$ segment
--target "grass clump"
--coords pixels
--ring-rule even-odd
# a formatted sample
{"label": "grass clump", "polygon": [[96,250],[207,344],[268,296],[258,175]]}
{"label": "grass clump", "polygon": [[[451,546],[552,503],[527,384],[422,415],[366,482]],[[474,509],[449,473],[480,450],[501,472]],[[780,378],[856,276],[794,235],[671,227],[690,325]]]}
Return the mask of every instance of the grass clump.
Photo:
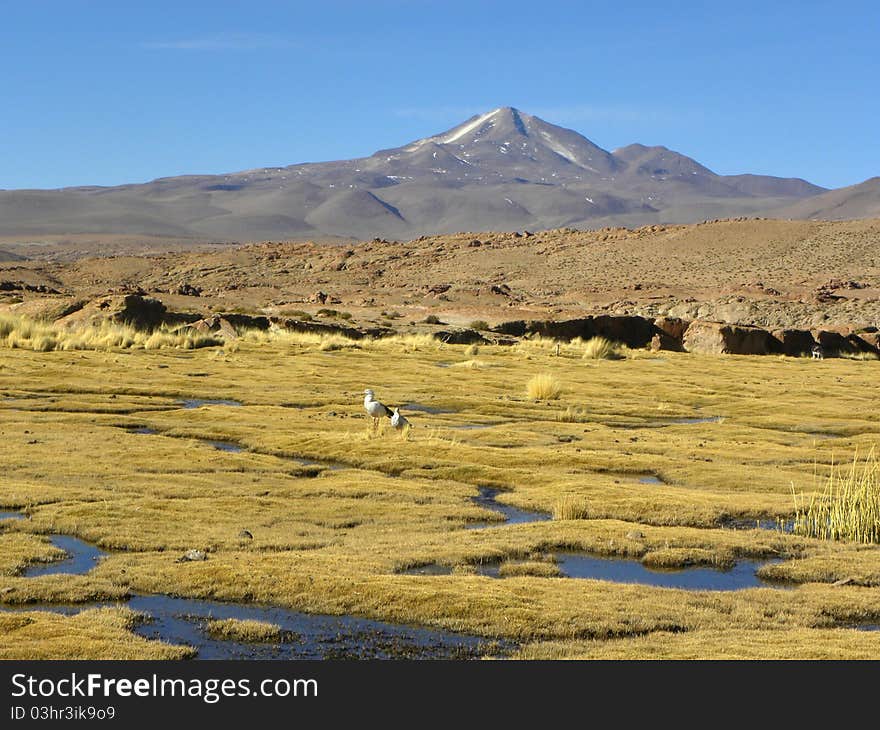
{"label": "grass clump", "polygon": [[793,494],[796,511],[793,530],[795,534],[829,540],[874,544],[880,543],[880,465],[874,448],[871,449],[863,463],[859,463],[858,454],[854,455],[850,469],[835,469],[833,464],[822,492],[811,496],[808,502],[804,495]]}
{"label": "grass clump", "polygon": [[427,316],[423,321],[426,324],[436,325],[443,324],[438,316],[432,314]]}
{"label": "grass clump", "polygon": [[561,386],[557,379],[552,375],[548,373],[542,373],[534,376],[526,383],[526,391],[529,398],[536,400],[555,400],[559,398],[561,394]]}
{"label": "grass clump", "polygon": [[474,320],[469,323],[469,327],[475,330],[482,331],[489,330],[489,324],[484,320]]}
{"label": "grass clump", "polygon": [[590,519],[590,511],[589,506],[585,500],[573,497],[563,497],[554,505],[553,516],[553,520],[579,520]]}
{"label": "grass clump", "polygon": [[276,624],[255,620],[231,619],[212,619],[208,621],[206,627],[209,634],[216,639],[253,643],[272,643],[281,641],[281,628]]}
{"label": "grass clump", "polygon": [[583,345],[583,359],[603,359],[610,360],[623,358],[620,345],[606,338],[599,336],[587,340]]}

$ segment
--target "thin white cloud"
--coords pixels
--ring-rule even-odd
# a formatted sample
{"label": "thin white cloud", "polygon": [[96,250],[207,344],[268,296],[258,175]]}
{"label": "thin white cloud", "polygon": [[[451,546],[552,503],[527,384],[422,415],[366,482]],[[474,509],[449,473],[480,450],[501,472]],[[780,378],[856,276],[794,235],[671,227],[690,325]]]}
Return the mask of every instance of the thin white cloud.
{"label": "thin white cloud", "polygon": [[292,41],[278,36],[263,34],[237,33],[220,33],[211,35],[181,39],[156,41],[147,41],[140,44],[142,48],[150,50],[212,51],[243,51],[288,48],[294,45]]}

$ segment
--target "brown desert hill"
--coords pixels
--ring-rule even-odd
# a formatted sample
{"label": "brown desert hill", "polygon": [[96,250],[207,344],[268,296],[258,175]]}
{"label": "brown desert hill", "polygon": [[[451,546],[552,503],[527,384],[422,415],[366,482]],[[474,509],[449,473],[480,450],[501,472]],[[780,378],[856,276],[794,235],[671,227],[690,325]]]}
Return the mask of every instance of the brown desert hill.
{"label": "brown desert hill", "polygon": [[378,239],[339,247],[313,242],[276,242],[179,252],[84,258],[73,261],[20,261],[0,264],[0,299],[6,307],[56,311],[112,293],[140,290],[163,301],[171,311],[200,313],[233,312],[290,317],[334,318],[343,312],[352,324],[374,327],[420,322],[431,314],[450,325],[466,325],[473,320],[485,320],[492,324],[514,319],[563,319],[594,313],[709,320],[782,329],[842,326],[867,327],[880,325],[880,220],[830,222],[736,219],[702,224],[601,229],[597,231],[562,229],[531,233],[497,231],[421,237],[404,242]]}
{"label": "brown desert hill", "polygon": [[55,190],[0,190],[0,239],[82,235],[165,236],[181,240],[234,242],[300,238],[411,238],[470,230],[545,230],[563,227],[592,228],[686,222],[758,214],[784,207],[825,190],[802,180],[752,175],[721,176],[685,155],[663,147],[635,144],[610,152],[578,133],[508,106],[475,116],[446,131],[362,158],[255,169],[220,175],[186,175],[114,187],[80,187]]}
{"label": "brown desert hill", "polygon": [[847,220],[880,216],[880,177],[873,177],[859,184],[826,192],[820,195],[813,196],[775,211],[775,216],[802,219]]}

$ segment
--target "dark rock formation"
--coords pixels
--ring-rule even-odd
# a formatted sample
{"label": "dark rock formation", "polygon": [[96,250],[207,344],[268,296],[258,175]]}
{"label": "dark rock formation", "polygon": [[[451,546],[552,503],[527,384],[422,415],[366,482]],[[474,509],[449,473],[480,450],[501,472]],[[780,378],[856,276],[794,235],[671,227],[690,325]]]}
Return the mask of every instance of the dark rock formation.
{"label": "dark rock formation", "polygon": [[772,336],[776,342],[775,348],[774,352],[794,357],[809,354],[816,343],[811,332],[804,330],[790,329],[774,330]]}

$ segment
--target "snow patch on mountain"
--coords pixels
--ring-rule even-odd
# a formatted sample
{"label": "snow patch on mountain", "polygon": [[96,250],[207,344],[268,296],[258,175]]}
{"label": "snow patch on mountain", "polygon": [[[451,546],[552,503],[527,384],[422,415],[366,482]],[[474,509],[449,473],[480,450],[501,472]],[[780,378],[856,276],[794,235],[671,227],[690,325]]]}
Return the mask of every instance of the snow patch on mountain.
{"label": "snow patch on mountain", "polygon": [[445,135],[433,139],[439,143],[446,144],[454,142],[488,121],[502,110],[500,108],[479,116],[472,121],[465,124]]}

